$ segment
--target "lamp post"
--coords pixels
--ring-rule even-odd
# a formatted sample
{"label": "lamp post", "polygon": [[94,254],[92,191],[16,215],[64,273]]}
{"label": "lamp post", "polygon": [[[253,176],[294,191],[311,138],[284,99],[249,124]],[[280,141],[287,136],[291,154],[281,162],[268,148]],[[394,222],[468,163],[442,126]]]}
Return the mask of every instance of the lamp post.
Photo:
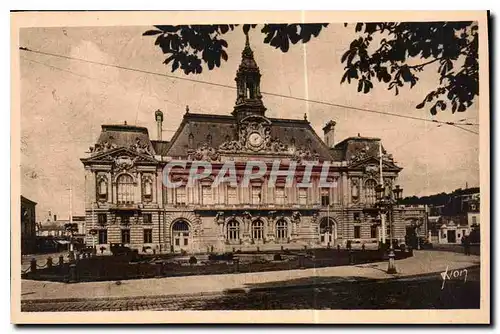
{"label": "lamp post", "polygon": [[397,184],[393,190],[390,186],[380,184],[376,187],[377,201],[377,206],[379,209],[381,215],[387,213],[389,219],[388,219],[390,239],[389,254],[388,253],[389,261],[387,273],[392,274],[398,273],[395,266],[395,256],[393,244],[393,208],[398,202],[401,198],[402,192],[402,188]]}

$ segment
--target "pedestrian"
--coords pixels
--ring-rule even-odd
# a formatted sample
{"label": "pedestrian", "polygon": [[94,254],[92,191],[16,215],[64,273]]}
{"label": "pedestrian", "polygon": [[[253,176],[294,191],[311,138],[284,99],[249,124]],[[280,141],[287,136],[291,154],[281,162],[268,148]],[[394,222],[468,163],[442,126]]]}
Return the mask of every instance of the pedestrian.
{"label": "pedestrian", "polygon": [[464,251],[465,255],[469,256],[471,255],[470,250],[470,241],[469,236],[466,236],[464,242]]}
{"label": "pedestrian", "polygon": [[366,250],[365,249],[365,245],[363,242],[362,247],[362,251]]}

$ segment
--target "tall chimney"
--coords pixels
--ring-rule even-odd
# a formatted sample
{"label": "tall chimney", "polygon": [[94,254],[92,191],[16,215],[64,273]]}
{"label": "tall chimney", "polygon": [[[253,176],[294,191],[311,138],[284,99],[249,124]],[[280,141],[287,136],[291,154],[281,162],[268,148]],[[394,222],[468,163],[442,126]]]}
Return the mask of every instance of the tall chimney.
{"label": "tall chimney", "polygon": [[162,111],[158,109],[155,113],[155,117],[157,125],[157,140],[161,141],[162,139],[162,127],[163,117],[163,113]]}
{"label": "tall chimney", "polygon": [[324,137],[324,141],[328,147],[332,148],[334,145],[335,144],[334,139],[334,133],[336,122],[332,120],[331,120],[323,127]]}

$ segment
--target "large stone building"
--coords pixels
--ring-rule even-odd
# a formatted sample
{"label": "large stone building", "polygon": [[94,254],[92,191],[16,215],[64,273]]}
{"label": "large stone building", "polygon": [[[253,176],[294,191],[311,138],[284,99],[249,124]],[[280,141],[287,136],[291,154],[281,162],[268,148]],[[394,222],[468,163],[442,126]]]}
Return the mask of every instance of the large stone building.
{"label": "large stone building", "polygon": [[[380,182],[379,149],[382,153],[383,181],[389,185],[394,184],[401,169],[381,145],[380,139],[355,136],[336,143],[334,136],[336,123],[332,121],[325,124],[323,141],[315,132],[307,119],[280,119],[267,117],[260,90],[261,75],[247,40],[236,76],[237,94],[234,109],[229,115],[193,114],[187,110],[179,127],[169,142],[161,140],[163,114],[159,110],[155,113],[158,129],[158,140],[150,140],[147,128],[127,125],[104,125],[96,144],[90,148],[90,156],[82,160],[86,173],[86,213],[87,243],[107,248],[110,243],[123,243],[140,250],[146,246],[159,251],[176,251],[201,252],[209,250],[226,251],[236,249],[316,247],[333,246],[352,240],[359,243],[377,243],[382,234],[378,212],[374,205],[376,200],[375,186]],[[269,171],[258,178],[252,178],[248,186],[241,185],[247,161],[263,161],[270,171],[274,162],[279,161],[279,170],[285,170],[296,164],[296,171],[291,180],[279,175],[272,183]],[[398,206],[393,213],[393,236],[404,240],[406,224],[404,208]],[[190,166],[199,162],[209,162],[213,172],[191,184],[188,179]],[[228,163],[234,166],[238,187],[226,182],[213,186],[216,175]],[[186,165],[170,168],[165,176],[181,185],[175,188],[164,186],[164,167],[172,161],[185,161]],[[304,172],[313,164],[309,187],[304,186]],[[325,164],[331,165],[323,176],[322,171]],[[320,184],[322,176],[329,185]]]}

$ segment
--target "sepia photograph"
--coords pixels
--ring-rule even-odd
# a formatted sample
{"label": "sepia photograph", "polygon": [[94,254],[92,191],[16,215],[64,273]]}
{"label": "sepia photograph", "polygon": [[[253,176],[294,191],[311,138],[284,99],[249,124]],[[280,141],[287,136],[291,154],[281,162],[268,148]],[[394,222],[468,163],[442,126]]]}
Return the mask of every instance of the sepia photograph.
{"label": "sepia photograph", "polygon": [[75,12],[11,13],[12,37],[12,178],[11,257],[12,321],[18,323],[206,323],[210,322],[269,323],[490,323],[489,99],[488,12],[471,12]]}

